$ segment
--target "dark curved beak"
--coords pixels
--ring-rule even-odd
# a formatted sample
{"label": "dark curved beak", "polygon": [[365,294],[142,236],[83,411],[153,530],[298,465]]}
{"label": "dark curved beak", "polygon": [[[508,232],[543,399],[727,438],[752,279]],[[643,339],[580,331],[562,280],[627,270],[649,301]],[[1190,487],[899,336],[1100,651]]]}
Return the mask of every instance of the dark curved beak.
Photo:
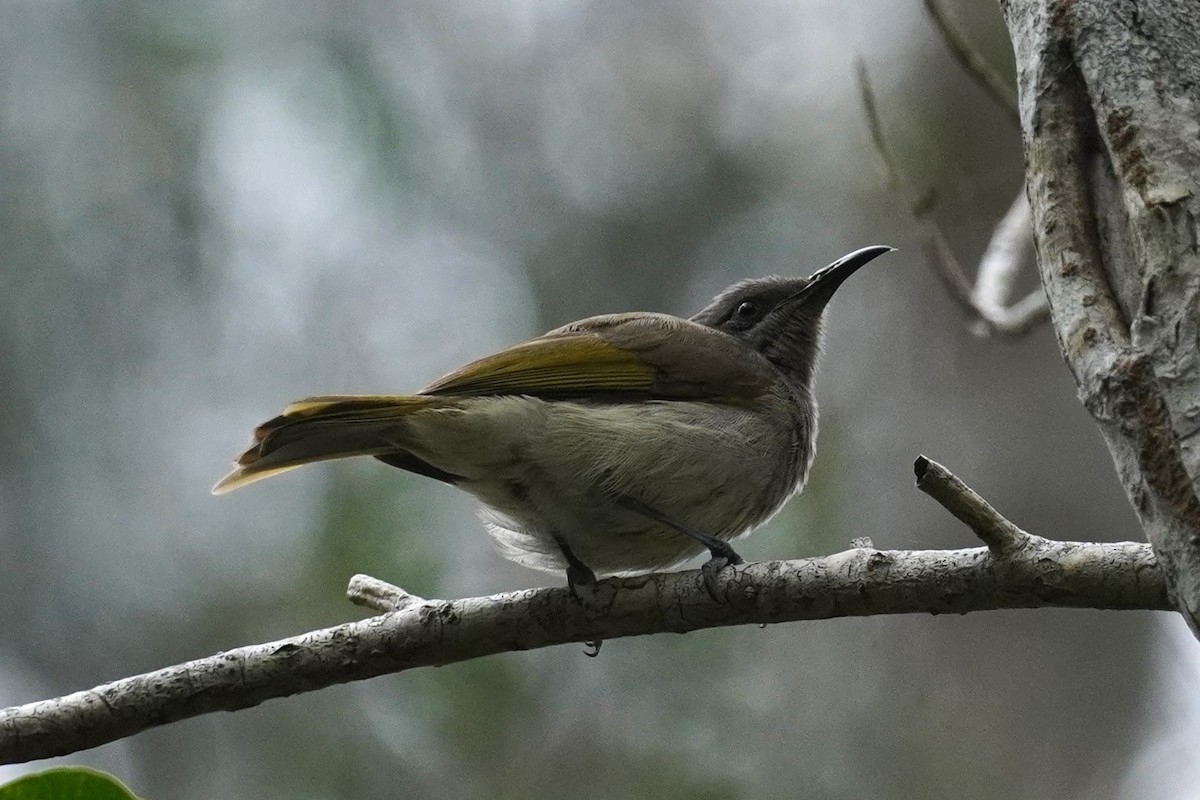
{"label": "dark curved beak", "polygon": [[806,285],[788,300],[797,301],[818,308],[822,308],[846,279],[861,267],[883,254],[894,251],[895,248],[888,246],[870,246],[852,252],[843,256],[810,276]]}

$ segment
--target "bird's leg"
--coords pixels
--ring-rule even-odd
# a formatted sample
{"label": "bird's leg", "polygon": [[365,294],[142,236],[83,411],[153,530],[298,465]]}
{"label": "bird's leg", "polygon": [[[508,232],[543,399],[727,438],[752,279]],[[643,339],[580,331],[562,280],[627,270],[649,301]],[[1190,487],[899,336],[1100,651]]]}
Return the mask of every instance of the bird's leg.
{"label": "bird's leg", "polygon": [[[597,580],[594,572],[576,556],[564,538],[557,534],[552,534],[554,540],[559,547],[568,563],[566,574],[569,591],[576,600],[582,602],[578,590],[580,585],[594,586]],[[593,658],[599,655],[603,640],[596,639],[585,642],[587,656]]]}
{"label": "bird's leg", "polygon": [[714,600],[719,600],[716,582],[717,575],[726,567],[745,563],[741,556],[736,552],[728,542],[690,527],[627,495],[623,495],[618,498],[618,504],[630,511],[641,514],[665,525],[697,541],[708,549],[711,557],[701,568],[706,588]]}
{"label": "bird's leg", "polygon": [[552,536],[568,564],[566,572],[568,587],[571,594],[578,600],[579,596],[578,587],[588,585],[594,585],[597,579],[594,572],[576,556],[562,535],[555,533]]}

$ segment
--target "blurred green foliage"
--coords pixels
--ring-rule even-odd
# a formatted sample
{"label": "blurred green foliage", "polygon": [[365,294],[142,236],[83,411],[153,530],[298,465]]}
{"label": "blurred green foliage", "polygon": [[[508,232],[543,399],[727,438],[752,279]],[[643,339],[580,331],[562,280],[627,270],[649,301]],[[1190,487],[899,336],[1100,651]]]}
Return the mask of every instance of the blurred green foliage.
{"label": "blurred green foliage", "polygon": [[129,790],[113,777],[95,770],[79,767],[59,767],[24,776],[0,786],[0,800],[138,800]]}

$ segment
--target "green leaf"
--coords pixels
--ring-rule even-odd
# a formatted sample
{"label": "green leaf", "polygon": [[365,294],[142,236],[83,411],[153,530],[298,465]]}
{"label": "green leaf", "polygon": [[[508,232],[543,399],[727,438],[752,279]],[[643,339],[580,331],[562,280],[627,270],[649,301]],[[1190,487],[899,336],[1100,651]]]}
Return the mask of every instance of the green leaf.
{"label": "green leaf", "polygon": [[139,800],[132,792],[113,777],[105,773],[85,767],[59,767],[24,776],[0,787],[0,800]]}

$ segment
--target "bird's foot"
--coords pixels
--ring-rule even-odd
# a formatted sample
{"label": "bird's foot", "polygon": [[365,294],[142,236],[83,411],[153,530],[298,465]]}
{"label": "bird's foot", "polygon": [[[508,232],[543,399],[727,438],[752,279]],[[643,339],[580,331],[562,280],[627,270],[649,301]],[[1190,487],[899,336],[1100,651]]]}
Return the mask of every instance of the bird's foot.
{"label": "bird's foot", "polygon": [[718,543],[710,547],[711,558],[701,566],[701,571],[706,590],[710,596],[717,602],[723,602],[722,598],[718,591],[718,576],[727,567],[740,565],[745,563],[744,559],[726,542],[718,540]]}
{"label": "bird's foot", "polygon": [[[566,576],[569,592],[577,602],[583,603],[584,601],[580,594],[580,587],[587,587],[588,594],[594,592],[597,582],[596,574],[576,556],[564,538],[556,535],[554,538],[567,562]],[[597,639],[585,641],[585,655],[591,658],[598,656],[604,640]]]}
{"label": "bird's foot", "polygon": [[554,533],[553,537],[567,563],[566,576],[569,592],[576,600],[582,602],[579,590],[582,587],[586,587],[590,590],[594,589],[597,579],[595,574],[573,551],[563,536]]}
{"label": "bird's foot", "polygon": [[594,589],[597,579],[594,572],[581,562],[577,561],[568,565],[566,572],[566,576],[569,592],[576,600],[582,602],[579,590],[585,586],[589,592]]}

